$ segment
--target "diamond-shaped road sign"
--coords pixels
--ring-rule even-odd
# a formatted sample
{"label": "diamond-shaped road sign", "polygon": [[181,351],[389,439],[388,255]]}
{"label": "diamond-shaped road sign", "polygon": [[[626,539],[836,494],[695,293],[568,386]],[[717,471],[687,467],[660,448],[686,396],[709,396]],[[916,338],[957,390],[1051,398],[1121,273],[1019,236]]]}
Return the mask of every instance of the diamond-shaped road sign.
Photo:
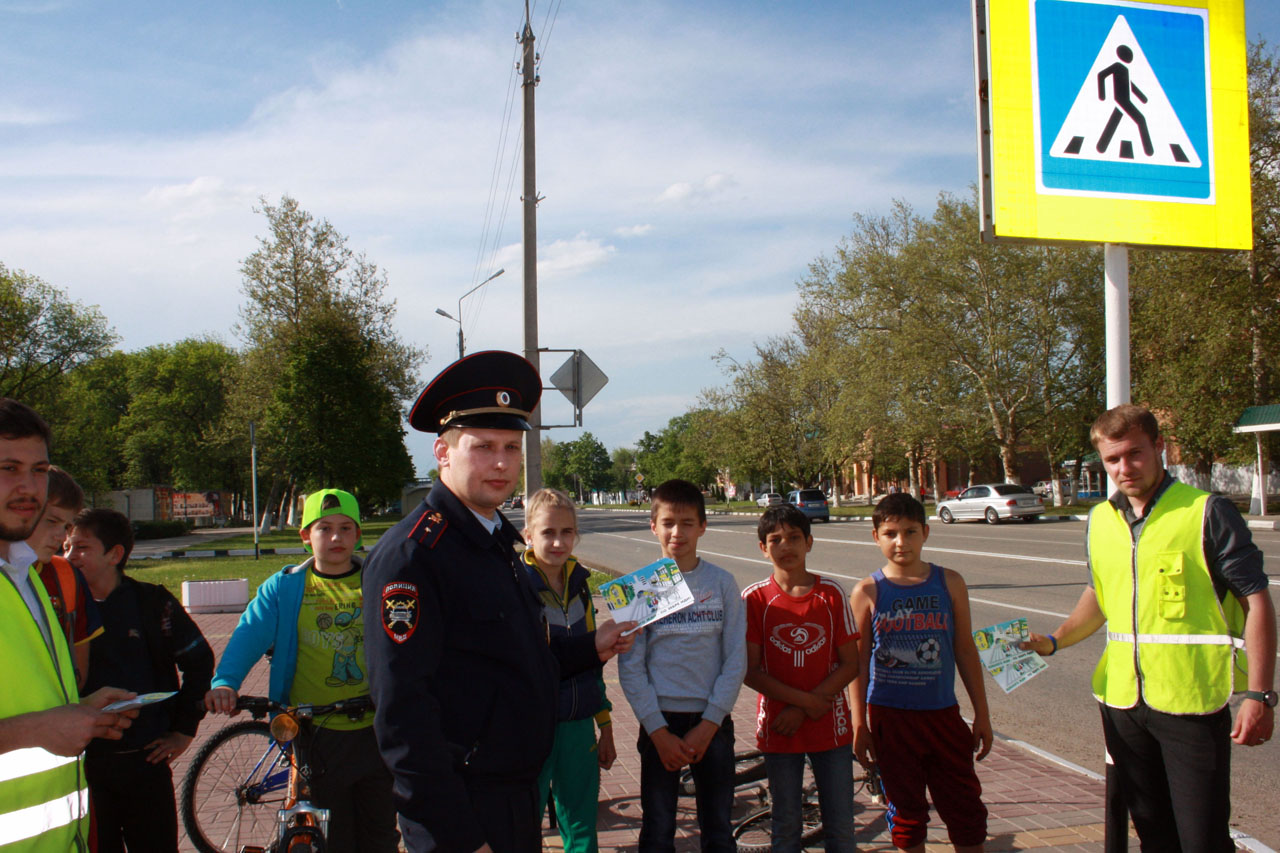
{"label": "diamond-shaped road sign", "polygon": [[550,376],[551,385],[560,391],[580,411],[607,383],[608,378],[589,358],[582,350],[575,350],[561,367]]}

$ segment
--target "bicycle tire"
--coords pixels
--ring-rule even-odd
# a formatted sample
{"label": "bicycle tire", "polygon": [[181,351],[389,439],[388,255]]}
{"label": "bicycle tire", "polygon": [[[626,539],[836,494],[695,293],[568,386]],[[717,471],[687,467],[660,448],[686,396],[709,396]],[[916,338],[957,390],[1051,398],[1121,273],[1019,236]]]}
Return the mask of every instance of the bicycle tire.
{"label": "bicycle tire", "polygon": [[[734,824],[733,835],[737,843],[737,853],[769,853],[772,849],[772,806],[765,806]],[[824,831],[819,804],[807,797],[802,805],[801,824],[801,847],[808,847],[821,840]]]}
{"label": "bicycle tire", "polygon": [[[735,789],[744,785],[763,780],[767,775],[763,753],[757,749],[736,754],[735,759],[734,785]],[[695,788],[691,767],[685,767],[681,772],[679,780],[679,795],[684,796],[694,796]]]}
{"label": "bicycle tire", "polygon": [[[277,835],[277,813],[283,806],[287,790],[287,763],[269,733],[268,723],[261,721],[242,721],[224,727],[207,740],[192,760],[181,786],[180,813],[187,836],[200,853],[238,853],[242,844],[272,845]],[[246,788],[250,785],[265,785],[267,796],[255,795],[252,802]]]}

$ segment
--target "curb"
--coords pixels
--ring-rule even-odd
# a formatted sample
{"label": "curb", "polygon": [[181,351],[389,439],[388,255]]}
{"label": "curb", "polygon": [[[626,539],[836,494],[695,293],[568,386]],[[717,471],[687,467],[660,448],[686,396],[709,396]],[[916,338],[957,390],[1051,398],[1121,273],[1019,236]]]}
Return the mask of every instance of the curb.
{"label": "curb", "polygon": [[[177,550],[147,554],[137,554],[131,555],[130,559],[143,560],[181,558],[202,558],[254,556],[256,552],[251,548],[246,549],[214,549],[192,550]],[[286,547],[282,548],[259,548],[256,554],[265,556],[276,555],[298,555],[308,553],[304,547]]]}

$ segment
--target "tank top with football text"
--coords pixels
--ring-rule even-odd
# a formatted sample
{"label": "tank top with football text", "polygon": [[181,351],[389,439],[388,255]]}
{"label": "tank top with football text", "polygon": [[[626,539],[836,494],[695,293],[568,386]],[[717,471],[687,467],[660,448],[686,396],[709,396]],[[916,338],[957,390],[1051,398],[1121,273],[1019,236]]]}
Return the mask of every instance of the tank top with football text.
{"label": "tank top with football text", "polygon": [[902,584],[889,579],[878,569],[872,576],[876,586],[876,601],[872,621],[870,677],[867,701],[877,705],[916,710],[945,709],[956,704],[953,611],[943,568],[930,563],[930,575],[920,584]]}

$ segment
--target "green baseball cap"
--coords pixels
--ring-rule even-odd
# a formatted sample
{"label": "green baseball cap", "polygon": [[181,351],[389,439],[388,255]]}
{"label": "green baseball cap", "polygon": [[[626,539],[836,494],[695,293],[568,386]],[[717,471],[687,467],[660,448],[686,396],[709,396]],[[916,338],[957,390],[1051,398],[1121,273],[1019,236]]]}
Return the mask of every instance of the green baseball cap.
{"label": "green baseball cap", "polygon": [[[361,525],[360,513],[357,500],[351,493],[338,489],[324,489],[310,494],[305,498],[301,526],[304,531],[321,518],[331,515],[341,515],[352,519],[359,529]],[[324,510],[325,498],[332,495],[337,501],[337,505]],[[361,534],[356,543],[355,548],[361,547],[363,539]],[[305,545],[308,552],[312,551],[310,544]]]}

